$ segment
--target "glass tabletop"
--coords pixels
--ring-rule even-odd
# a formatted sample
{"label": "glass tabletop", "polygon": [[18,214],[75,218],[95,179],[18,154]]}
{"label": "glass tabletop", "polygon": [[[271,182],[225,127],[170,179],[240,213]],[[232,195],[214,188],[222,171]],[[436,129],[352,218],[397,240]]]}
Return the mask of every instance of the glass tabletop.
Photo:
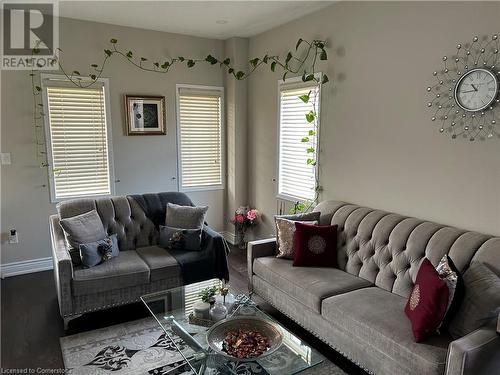
{"label": "glass tabletop", "polygon": [[[205,287],[220,286],[220,280],[214,279],[167,290],[143,296],[141,299],[164,331],[169,340],[168,349],[177,351],[179,359],[171,369],[163,373],[174,374],[208,374],[212,375],[231,374],[246,374],[275,375],[294,374],[319,364],[325,359],[322,355],[288,330],[266,313],[258,309],[255,303],[246,295],[233,295],[231,289],[226,299],[226,305],[228,309],[228,317],[245,316],[254,316],[274,322],[280,328],[283,338],[283,343],[277,351],[263,358],[248,362],[240,362],[218,355],[210,349],[207,340],[207,334],[210,327],[203,325],[207,321],[201,321],[193,317],[194,305],[201,300],[200,293]],[[216,299],[222,303],[222,298],[219,294]]]}

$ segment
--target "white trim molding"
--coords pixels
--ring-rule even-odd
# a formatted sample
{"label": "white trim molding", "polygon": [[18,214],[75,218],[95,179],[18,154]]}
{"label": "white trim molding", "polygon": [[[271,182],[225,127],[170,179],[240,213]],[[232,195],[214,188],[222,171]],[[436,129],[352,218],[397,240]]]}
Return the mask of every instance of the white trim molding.
{"label": "white trim molding", "polygon": [[14,276],[31,273],[39,272],[53,269],[53,264],[52,257],[48,257],[46,258],[42,258],[24,261],[13,262],[11,263],[2,264],[0,273],[2,279],[6,277]]}
{"label": "white trim molding", "polygon": [[226,241],[232,245],[237,245],[236,239],[236,235],[233,233],[228,231],[224,231],[219,233],[226,239]]}

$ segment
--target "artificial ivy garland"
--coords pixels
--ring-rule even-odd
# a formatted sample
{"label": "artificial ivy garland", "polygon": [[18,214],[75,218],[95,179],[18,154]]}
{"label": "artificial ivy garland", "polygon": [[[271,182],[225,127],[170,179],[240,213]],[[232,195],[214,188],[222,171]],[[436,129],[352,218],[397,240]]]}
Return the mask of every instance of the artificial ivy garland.
{"label": "artificial ivy garland", "polygon": [[[263,66],[268,66],[273,73],[280,69],[283,73],[282,77],[284,81],[290,73],[294,75],[301,74],[302,82],[314,82],[318,85],[326,84],[329,80],[327,75],[323,74],[321,79],[314,77],[317,60],[328,60],[325,40],[316,40],[309,41],[301,38],[296,42],[295,51],[289,51],[284,59],[277,55],[265,55],[261,57],[256,57],[249,60],[250,68],[247,72],[235,69],[230,58],[219,59],[210,54],[203,58],[190,58],[181,56],[160,61],[153,61],[145,57],[136,55],[133,51],[120,48],[117,39],[113,38],[110,41],[110,47],[104,50],[101,64],[91,63],[89,77],[84,79],[80,71],[72,70],[70,74],[61,63],[60,58],[56,59],[59,69],[67,79],[77,87],[84,88],[91,87],[102,75],[108,61],[114,57],[118,57],[142,71],[165,74],[175,65],[184,65],[188,68],[192,68],[198,64],[204,63],[218,66],[224,69],[237,80],[247,79],[258,69]],[[35,140],[37,160],[42,168],[48,167],[48,161],[46,155],[44,134],[42,121],[45,115],[44,108],[41,98],[40,73],[36,68],[30,71],[33,97],[33,119],[35,131]],[[311,128],[299,141],[305,145],[308,155],[317,155],[315,146],[310,144],[310,137],[317,135],[318,125],[317,113],[312,110],[304,115]],[[313,201],[307,202],[296,202],[291,212],[307,211],[318,199],[320,190],[319,177],[316,172],[315,191],[315,197]],[[307,160],[307,164],[314,168],[319,166],[318,159],[311,156]],[[310,100],[310,92],[306,95],[302,95],[298,98],[307,104]],[[40,54],[39,48],[35,47],[32,51],[33,55]],[[317,103],[313,102],[314,109]],[[58,49],[60,55],[62,50]]]}

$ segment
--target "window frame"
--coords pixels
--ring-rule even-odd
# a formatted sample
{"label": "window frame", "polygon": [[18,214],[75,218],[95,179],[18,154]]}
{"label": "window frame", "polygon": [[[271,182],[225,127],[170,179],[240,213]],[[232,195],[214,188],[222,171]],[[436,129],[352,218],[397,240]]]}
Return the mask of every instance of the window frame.
{"label": "window frame", "polygon": [[[276,177],[276,198],[279,199],[291,202],[305,202],[310,200],[307,198],[291,195],[284,193],[280,193],[280,168],[281,134],[281,95],[282,87],[297,85],[307,87],[307,83],[303,82],[301,76],[294,77],[288,78],[286,80],[280,79],[277,86],[277,126],[277,154]],[[316,111],[317,115],[316,144],[316,149],[314,154],[316,162],[319,157],[320,147],[321,113],[322,85],[319,84],[318,92],[317,107]],[[322,72],[317,72],[313,75],[320,83],[322,79]],[[319,165],[317,162],[314,168],[315,174],[315,181],[319,173]]]}
{"label": "window frame", "polygon": [[[213,191],[224,190],[226,185],[226,143],[225,114],[225,94],[224,87],[220,86],[199,85],[187,84],[176,84],[176,117],[177,161],[177,171],[178,191],[183,192]],[[180,112],[180,93],[182,89],[190,89],[203,91],[203,90],[220,92],[220,115],[221,137],[221,183],[218,184],[184,188],[182,182],[182,161]]]}
{"label": "window frame", "polygon": [[[102,83],[105,97],[104,99],[106,124],[106,130],[108,157],[108,166],[109,176],[110,194],[81,194],[57,198],[56,196],[54,175],[53,166],[52,143],[47,89],[46,81],[63,82],[65,85],[71,82],[66,76],[58,74],[54,74],[40,73],[42,99],[43,107],[45,112],[44,121],[45,140],[47,157],[47,167],[49,184],[50,200],[51,203],[56,203],[77,198],[100,197],[107,197],[115,195],[115,183],[114,164],[112,134],[111,109],[110,101],[109,78],[99,78],[95,81]],[[92,82],[89,78],[82,77],[82,82]],[[57,87],[57,85],[50,85],[50,87]]]}

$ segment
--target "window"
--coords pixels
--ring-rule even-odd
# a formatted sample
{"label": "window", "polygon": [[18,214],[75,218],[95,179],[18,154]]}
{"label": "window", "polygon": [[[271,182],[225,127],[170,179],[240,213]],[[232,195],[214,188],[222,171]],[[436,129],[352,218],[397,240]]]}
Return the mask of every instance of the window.
{"label": "window", "polygon": [[223,88],[177,85],[178,146],[180,173],[180,190],[202,190],[219,189],[223,187],[223,175],[222,164],[223,151],[222,147],[223,141],[222,114]]}
{"label": "window", "polygon": [[113,193],[112,182],[110,140],[110,125],[108,120],[106,100],[108,93],[106,80],[100,81],[88,88],[80,88],[60,78],[51,78],[44,74],[42,78],[44,99],[46,111],[46,128],[51,197],[53,202],[68,198],[97,195],[109,195]]}
{"label": "window", "polygon": [[[315,111],[318,115],[318,129],[319,127],[319,114],[320,92],[318,85],[310,82],[304,83],[299,77],[279,82],[279,140],[278,175],[278,197],[287,200],[313,200],[315,196],[315,185],[317,169],[313,164],[308,164],[307,159],[317,160],[317,152],[318,134],[309,135],[309,131],[314,129],[313,124],[307,122],[305,115],[311,111]],[[306,104],[298,97],[310,93],[310,100]],[[304,137],[309,137],[309,142],[301,142]],[[308,148],[312,148],[316,151],[310,153],[306,152]]]}

